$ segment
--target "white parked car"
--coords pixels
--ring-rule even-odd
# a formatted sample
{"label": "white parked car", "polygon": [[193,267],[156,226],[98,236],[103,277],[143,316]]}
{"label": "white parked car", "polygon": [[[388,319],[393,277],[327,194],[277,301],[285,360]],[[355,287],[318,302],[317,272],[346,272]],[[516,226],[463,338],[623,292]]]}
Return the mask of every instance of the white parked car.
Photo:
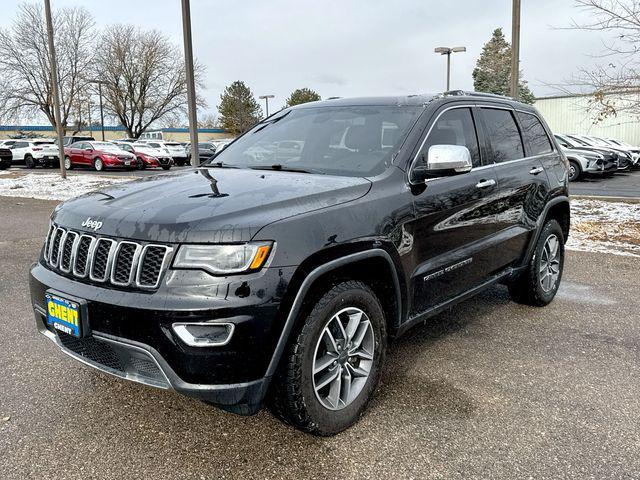
{"label": "white parked car", "polygon": [[8,147],[11,149],[13,157],[13,163],[24,163],[27,168],[35,168],[36,166],[49,167],[59,166],[59,161],[58,148],[53,139],[21,139],[16,141]]}
{"label": "white parked car", "polygon": [[166,150],[172,158],[176,166],[183,166],[188,163],[188,156],[185,147],[182,143],[173,141],[153,140],[142,139],[135,143],[143,143],[151,146],[154,148],[166,149]]}

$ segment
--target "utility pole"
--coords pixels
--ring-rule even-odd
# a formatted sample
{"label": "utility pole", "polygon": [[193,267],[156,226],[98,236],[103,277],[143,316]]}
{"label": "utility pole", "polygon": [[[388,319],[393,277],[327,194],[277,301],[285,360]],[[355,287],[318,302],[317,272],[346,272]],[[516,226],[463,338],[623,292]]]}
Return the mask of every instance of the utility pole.
{"label": "utility pole", "polygon": [[263,95],[258,97],[260,98],[258,99],[264,99],[265,101],[266,113],[266,117],[270,116],[269,115],[269,99],[273,98],[276,96],[274,95]]}
{"label": "utility pole", "polygon": [[521,4],[520,0],[513,0],[512,13],[512,34],[511,59],[510,96],[516,99],[519,97],[519,61],[520,39],[520,16]]}
{"label": "utility pole", "polygon": [[452,47],[454,48],[446,47],[438,47],[434,49],[435,54],[436,53],[447,56],[447,64],[446,87],[446,91],[450,91],[451,62],[451,53],[466,52],[466,47]]}
{"label": "utility pole", "polygon": [[189,127],[191,146],[191,164],[197,167],[200,163],[199,159],[198,138],[197,112],[194,71],[191,27],[190,8],[190,0],[182,0],[182,12],[183,36],[187,90]]}
{"label": "utility pole", "polygon": [[53,28],[50,0],[44,0],[45,6],[45,12],[47,28],[51,75],[50,79],[52,84],[54,107],[54,113],[56,124],[58,146],[59,160],[61,175],[63,179],[67,179],[65,164],[65,157],[64,153],[63,136],[60,107],[58,78],[57,71],[57,64],[54,45]]}

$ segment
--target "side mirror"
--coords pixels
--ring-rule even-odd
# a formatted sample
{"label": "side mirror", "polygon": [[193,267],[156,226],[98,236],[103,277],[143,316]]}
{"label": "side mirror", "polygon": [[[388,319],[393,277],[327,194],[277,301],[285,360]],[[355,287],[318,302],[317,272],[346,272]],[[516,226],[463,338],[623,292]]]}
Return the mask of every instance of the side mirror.
{"label": "side mirror", "polygon": [[85,150],[89,152],[92,152],[93,150],[93,148],[91,147],[86,147]]}
{"label": "side mirror", "polygon": [[415,167],[412,172],[412,181],[417,182],[423,181],[430,177],[449,176],[461,174],[469,172],[473,166],[470,152],[466,146],[452,145],[432,145],[429,149],[427,154],[426,163],[423,156],[423,163]]}

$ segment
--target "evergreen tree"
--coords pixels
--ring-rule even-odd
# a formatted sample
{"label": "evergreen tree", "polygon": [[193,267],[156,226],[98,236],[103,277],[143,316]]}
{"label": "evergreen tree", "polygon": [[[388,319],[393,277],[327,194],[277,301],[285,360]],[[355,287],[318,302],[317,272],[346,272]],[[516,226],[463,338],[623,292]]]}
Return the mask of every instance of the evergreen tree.
{"label": "evergreen tree", "polygon": [[[493,33],[492,37],[484,46],[481,54],[472,73],[475,91],[504,95],[510,95],[511,50],[511,46],[506,40],[501,28],[497,28]],[[533,103],[535,97],[528,87],[527,82],[521,79],[519,82],[519,100],[525,103]]]}
{"label": "evergreen tree", "polygon": [[250,89],[241,81],[236,81],[226,87],[221,97],[221,102],[218,108],[220,116],[220,123],[223,128],[234,135],[240,134],[248,130],[262,119],[262,110]]}
{"label": "evergreen tree", "polygon": [[321,100],[321,96],[313,90],[308,88],[301,88],[293,91],[287,100],[285,106],[285,108],[309,102]]}

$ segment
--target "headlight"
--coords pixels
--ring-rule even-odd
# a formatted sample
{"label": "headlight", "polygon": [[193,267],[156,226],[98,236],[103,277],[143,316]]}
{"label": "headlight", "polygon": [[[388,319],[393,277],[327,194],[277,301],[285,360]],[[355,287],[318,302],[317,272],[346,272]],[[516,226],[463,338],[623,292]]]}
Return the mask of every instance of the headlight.
{"label": "headlight", "polygon": [[191,269],[201,269],[213,274],[232,274],[247,271],[255,271],[260,269],[265,263],[273,246],[273,242],[255,242],[246,244],[226,245],[181,245],[174,261],[174,268]]}

